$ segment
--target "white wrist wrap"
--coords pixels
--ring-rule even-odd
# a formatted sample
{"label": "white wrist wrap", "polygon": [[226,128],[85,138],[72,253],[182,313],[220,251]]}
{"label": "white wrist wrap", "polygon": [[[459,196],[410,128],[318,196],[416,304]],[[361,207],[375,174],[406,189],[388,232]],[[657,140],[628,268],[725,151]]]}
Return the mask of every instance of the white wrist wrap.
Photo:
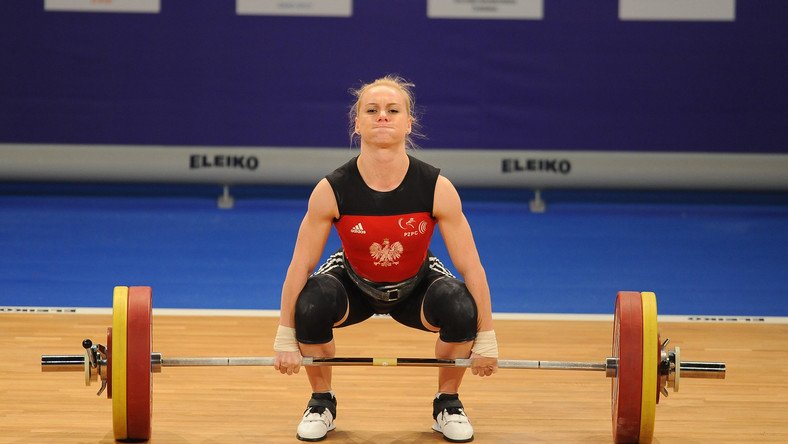
{"label": "white wrist wrap", "polygon": [[493,330],[485,331],[478,332],[474,344],[472,348],[472,352],[483,357],[498,358],[498,348],[496,336],[494,329]]}
{"label": "white wrist wrap", "polygon": [[280,325],[279,324],[274,342],[274,351],[279,352],[298,352],[299,349],[295,333],[295,328]]}

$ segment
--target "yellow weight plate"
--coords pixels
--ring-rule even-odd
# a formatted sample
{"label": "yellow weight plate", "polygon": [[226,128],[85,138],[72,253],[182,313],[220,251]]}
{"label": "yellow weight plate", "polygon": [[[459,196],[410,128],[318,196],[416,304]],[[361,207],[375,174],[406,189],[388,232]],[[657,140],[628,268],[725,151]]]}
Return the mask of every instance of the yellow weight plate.
{"label": "yellow weight plate", "polygon": [[641,399],[641,416],[639,440],[642,443],[648,443],[652,440],[655,421],[655,414],[657,398],[659,354],[656,295],[652,292],[642,292],[643,334],[642,394]]}
{"label": "yellow weight plate", "polygon": [[112,342],[112,407],[114,436],[117,441],[127,439],[126,388],[127,325],[128,287],[118,286],[114,288],[113,297]]}

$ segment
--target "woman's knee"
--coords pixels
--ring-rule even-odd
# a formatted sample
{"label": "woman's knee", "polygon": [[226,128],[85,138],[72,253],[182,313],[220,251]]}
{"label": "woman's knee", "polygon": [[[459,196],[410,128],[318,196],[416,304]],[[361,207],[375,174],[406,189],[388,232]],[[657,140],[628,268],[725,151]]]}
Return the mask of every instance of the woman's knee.
{"label": "woman's knee", "polygon": [[475,301],[464,283],[456,278],[445,277],[433,283],[425,296],[423,307],[424,317],[429,324],[439,328],[440,339],[445,342],[466,342],[474,339],[477,331],[477,319],[478,313]]}
{"label": "woman's knee", "polygon": [[314,275],[308,279],[296,302],[294,315],[295,319],[296,337],[299,342],[307,344],[324,344],[330,342],[333,338],[333,327],[335,323],[343,318],[347,309],[347,298],[344,288],[340,282],[330,275]]}

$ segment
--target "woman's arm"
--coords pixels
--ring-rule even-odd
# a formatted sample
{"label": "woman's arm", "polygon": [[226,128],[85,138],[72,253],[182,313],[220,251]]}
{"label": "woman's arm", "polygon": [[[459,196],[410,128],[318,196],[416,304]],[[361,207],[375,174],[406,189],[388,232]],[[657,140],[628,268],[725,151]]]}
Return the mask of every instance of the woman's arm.
{"label": "woman's arm", "polygon": [[316,266],[323,252],[331,227],[333,220],[339,216],[336,201],[331,187],[327,180],[323,179],[316,186],[309,199],[307,210],[299,229],[291,261],[287,271],[282,289],[280,309],[280,325],[275,343],[276,356],[274,366],[280,372],[290,374],[299,372],[301,357],[295,337],[294,322],[294,309],[296,301],[308,278]]}
{"label": "woman's arm", "polygon": [[436,185],[433,215],[438,221],[438,225],[449,253],[452,263],[463,278],[476,303],[478,311],[478,332],[493,330],[490,292],[485,272],[475,244],[470,226],[462,210],[461,200],[455,188],[448,179],[440,175]]}
{"label": "woman's arm", "polygon": [[452,262],[462,277],[476,304],[478,313],[477,326],[477,336],[472,349],[471,358],[472,373],[481,376],[489,376],[497,371],[498,346],[493,327],[490,292],[485,272],[477,251],[470,226],[463,212],[459,195],[450,181],[443,176],[439,176],[436,186],[433,208],[433,215],[438,220],[438,224]]}

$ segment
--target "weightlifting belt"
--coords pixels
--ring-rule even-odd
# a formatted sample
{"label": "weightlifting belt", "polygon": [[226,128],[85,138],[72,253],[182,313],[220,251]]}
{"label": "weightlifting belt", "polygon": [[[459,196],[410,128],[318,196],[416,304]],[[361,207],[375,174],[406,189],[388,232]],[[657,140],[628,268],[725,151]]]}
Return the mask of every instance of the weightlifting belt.
{"label": "weightlifting belt", "polygon": [[401,301],[408,297],[427,273],[429,269],[429,255],[424,261],[416,275],[404,281],[381,285],[357,275],[343,254],[343,259],[344,267],[350,279],[363,293],[379,302],[390,303]]}

